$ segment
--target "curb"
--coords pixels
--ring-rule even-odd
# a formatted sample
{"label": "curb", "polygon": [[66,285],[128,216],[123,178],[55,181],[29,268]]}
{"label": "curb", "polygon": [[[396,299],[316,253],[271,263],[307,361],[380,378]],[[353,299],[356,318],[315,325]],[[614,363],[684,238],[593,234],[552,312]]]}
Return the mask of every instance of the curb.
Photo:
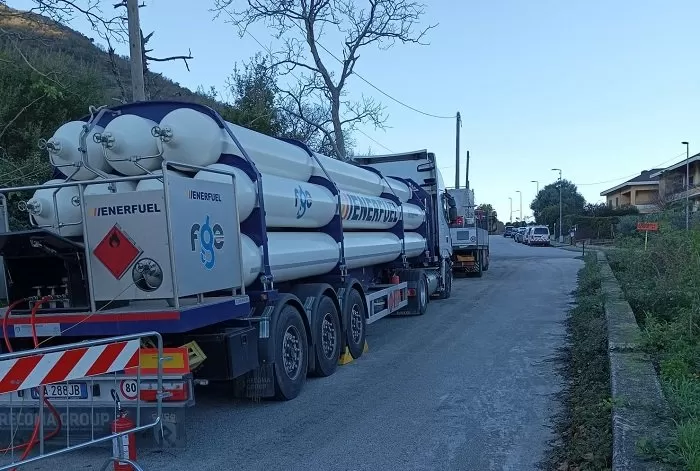
{"label": "curb", "polygon": [[638,448],[641,443],[666,439],[670,436],[672,429],[671,414],[660,385],[656,372],[649,356],[641,350],[641,332],[629,303],[625,300],[623,292],[608,262],[607,257],[603,251],[596,251],[602,278],[601,283],[608,334],[608,350],[611,380],[613,449],[612,454],[612,471],[645,471],[670,470],[667,465],[651,461],[640,453]]}

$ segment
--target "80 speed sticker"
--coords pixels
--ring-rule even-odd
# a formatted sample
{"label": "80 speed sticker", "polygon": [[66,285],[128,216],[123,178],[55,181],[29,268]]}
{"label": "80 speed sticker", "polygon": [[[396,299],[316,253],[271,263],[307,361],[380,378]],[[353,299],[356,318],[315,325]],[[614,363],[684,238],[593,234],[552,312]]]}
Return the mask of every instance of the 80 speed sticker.
{"label": "80 speed sticker", "polygon": [[126,399],[133,400],[137,398],[138,392],[138,384],[136,380],[131,379],[129,380],[122,380],[120,386],[120,391],[122,396]]}

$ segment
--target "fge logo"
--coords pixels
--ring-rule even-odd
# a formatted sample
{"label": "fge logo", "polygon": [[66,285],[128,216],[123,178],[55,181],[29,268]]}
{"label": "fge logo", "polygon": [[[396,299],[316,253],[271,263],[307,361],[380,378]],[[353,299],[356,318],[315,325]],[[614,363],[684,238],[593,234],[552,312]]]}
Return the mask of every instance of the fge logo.
{"label": "fge logo", "polygon": [[311,193],[300,185],[299,187],[294,189],[295,197],[295,207],[297,210],[296,218],[299,219],[303,217],[308,209],[312,206],[312,200]]}
{"label": "fge logo", "polygon": [[205,222],[201,225],[196,223],[191,226],[191,251],[195,253],[198,240],[200,251],[200,258],[201,262],[208,271],[214,268],[216,261],[215,251],[223,248],[224,244],[224,235],[222,227],[218,224],[210,225],[210,215],[206,215]]}

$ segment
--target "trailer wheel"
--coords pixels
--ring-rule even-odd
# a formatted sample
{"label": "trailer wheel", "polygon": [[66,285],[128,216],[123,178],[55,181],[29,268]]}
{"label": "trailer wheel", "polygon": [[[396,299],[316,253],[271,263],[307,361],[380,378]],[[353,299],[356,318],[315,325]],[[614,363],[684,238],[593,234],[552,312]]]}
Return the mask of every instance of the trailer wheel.
{"label": "trailer wheel", "polygon": [[351,289],[346,306],[348,310],[346,318],[347,320],[346,337],[348,349],[352,357],[356,359],[362,356],[364,349],[366,334],[366,314],[361,294],[355,289]]}
{"label": "trailer wheel", "polygon": [[315,357],[316,359],[314,371],[315,375],[323,377],[332,375],[336,371],[341,350],[341,332],[338,311],[334,302],[327,296],[322,296],[317,306],[317,311],[313,313],[314,317]]}
{"label": "trailer wheel", "polygon": [[275,395],[278,400],[292,400],[299,394],[306,379],[308,360],[308,345],[304,323],[297,309],[290,305],[286,305],[279,313],[274,334],[274,340],[276,345],[275,354]]}
{"label": "trailer wheel", "polygon": [[485,263],[483,266],[483,272],[488,271],[490,263],[490,253],[488,249],[485,252]]}

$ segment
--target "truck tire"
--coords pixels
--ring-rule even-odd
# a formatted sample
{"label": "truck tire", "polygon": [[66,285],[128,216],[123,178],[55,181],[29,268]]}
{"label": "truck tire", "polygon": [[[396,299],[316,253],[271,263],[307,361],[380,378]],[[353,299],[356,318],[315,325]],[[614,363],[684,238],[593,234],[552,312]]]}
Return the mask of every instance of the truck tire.
{"label": "truck tire", "polygon": [[411,269],[407,270],[402,270],[398,273],[401,281],[409,282],[409,288],[415,288],[415,295],[408,298],[407,310],[409,315],[422,315],[426,312],[429,301],[427,277],[422,269]]}
{"label": "truck tire", "polygon": [[484,272],[488,271],[490,264],[490,253],[488,249],[485,252],[485,262],[483,266],[483,270]]}
{"label": "truck tire", "polygon": [[477,262],[478,260],[478,270],[476,273],[476,277],[482,277],[483,273],[484,254],[484,253],[483,249],[482,251],[478,251]]}
{"label": "truck tire", "polygon": [[330,376],[336,371],[341,350],[341,333],[339,315],[335,303],[327,296],[322,296],[318,303],[316,312],[313,313],[313,333],[315,340],[314,344],[315,362],[314,375],[322,377]]}
{"label": "truck tire", "polygon": [[453,278],[453,271],[451,266],[448,266],[446,270],[445,283],[444,291],[440,294],[439,299],[448,299],[451,297],[451,293]]}
{"label": "truck tire", "polygon": [[428,287],[427,278],[425,274],[422,270],[418,270],[418,277],[416,289],[417,313],[419,315],[424,315],[427,310],[427,308],[429,301]]}
{"label": "truck tire", "polygon": [[345,306],[347,310],[346,321],[346,340],[349,352],[354,359],[360,358],[363,354],[366,335],[366,315],[364,306],[362,296],[356,289],[351,289]]}
{"label": "truck tire", "polygon": [[300,314],[296,308],[290,305],[286,305],[281,310],[275,326],[274,336],[275,348],[275,397],[279,400],[291,400],[298,396],[306,379],[308,364],[308,341],[304,324]]}

